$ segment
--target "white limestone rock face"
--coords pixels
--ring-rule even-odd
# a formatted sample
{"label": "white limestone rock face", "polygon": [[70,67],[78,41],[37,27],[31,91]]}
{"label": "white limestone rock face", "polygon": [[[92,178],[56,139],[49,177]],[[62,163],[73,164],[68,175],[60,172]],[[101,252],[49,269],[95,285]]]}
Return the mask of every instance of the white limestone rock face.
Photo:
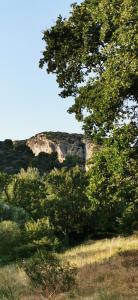
{"label": "white limestone rock face", "polygon": [[93,142],[92,144],[90,140],[85,140],[86,153],[85,154],[85,160],[86,162],[90,160],[91,159],[93,154],[94,154],[94,151],[96,151],[96,146]]}
{"label": "white limestone rock face", "polygon": [[36,156],[40,153],[42,152],[50,154],[54,152],[57,152],[58,158],[60,162],[63,162],[68,155],[77,156],[82,159],[82,160],[85,164],[86,162],[91,156],[94,150],[94,144],[90,143],[91,142],[85,140],[83,135],[81,134],[72,134],[60,132],[46,132],[35,135],[34,137],[33,137],[27,140],[26,144],[32,151]]}

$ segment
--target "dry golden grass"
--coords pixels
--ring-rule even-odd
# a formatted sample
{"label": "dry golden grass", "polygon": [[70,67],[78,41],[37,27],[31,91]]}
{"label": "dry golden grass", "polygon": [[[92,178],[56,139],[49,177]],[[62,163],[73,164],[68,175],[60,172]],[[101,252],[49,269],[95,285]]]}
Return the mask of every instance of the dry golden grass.
{"label": "dry golden grass", "polygon": [[43,299],[39,294],[39,293],[40,292],[33,288],[29,279],[26,274],[22,268],[20,268],[15,264],[16,265],[11,265],[3,267],[0,268],[0,299],[5,300],[38,300]]}
{"label": "dry golden grass", "polygon": [[108,260],[102,263],[98,263],[87,265],[79,269],[78,276],[77,281],[78,279],[78,296],[83,297],[90,296],[90,299],[117,299],[115,300],[123,299],[134,300],[138,299],[138,250],[130,251],[129,250],[119,255],[116,255]]}
{"label": "dry golden grass", "polygon": [[[71,264],[75,264],[78,268],[77,282],[78,284],[78,290],[73,298],[73,299],[94,300],[138,300],[138,235],[134,235],[126,238],[121,237],[93,242],[77,247],[68,251],[63,255],[63,259],[68,260]],[[66,294],[66,296],[60,299],[68,299]]]}
{"label": "dry golden grass", "polygon": [[62,257],[63,259],[67,260],[72,264],[77,266],[78,267],[82,267],[87,264],[92,264],[97,262],[99,263],[109,259],[109,258],[113,256],[121,251],[131,250],[138,250],[138,235],[132,235],[131,237],[127,237],[127,238],[123,237],[119,237],[110,239],[105,239],[98,241],[90,241],[87,243],[67,251],[65,253]]}
{"label": "dry golden grass", "polygon": [[[68,300],[66,299],[83,300],[138,300],[138,235],[134,235],[126,238],[120,237],[110,239],[106,239],[98,241],[91,241],[78,247],[76,247],[66,252],[61,256],[63,260],[68,261],[73,265],[74,265],[78,268],[77,279],[78,288],[74,291],[72,291],[68,294],[63,294],[56,297],[57,300]],[[5,300],[7,299],[12,300],[39,300],[45,299],[39,291],[32,289],[30,282],[23,270],[16,266],[8,266],[0,269],[0,299]]]}

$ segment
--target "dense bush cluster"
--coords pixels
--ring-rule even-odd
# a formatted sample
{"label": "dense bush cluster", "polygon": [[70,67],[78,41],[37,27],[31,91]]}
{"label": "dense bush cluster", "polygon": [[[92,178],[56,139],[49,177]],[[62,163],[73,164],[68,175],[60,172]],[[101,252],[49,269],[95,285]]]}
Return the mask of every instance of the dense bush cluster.
{"label": "dense bush cluster", "polygon": [[29,261],[25,262],[23,266],[27,274],[32,281],[35,286],[42,289],[42,294],[47,298],[51,296],[53,297],[59,293],[68,291],[72,288],[75,287],[76,283],[75,278],[76,270],[75,268],[70,266],[68,263],[64,263],[59,260],[56,255],[50,253],[38,251]]}

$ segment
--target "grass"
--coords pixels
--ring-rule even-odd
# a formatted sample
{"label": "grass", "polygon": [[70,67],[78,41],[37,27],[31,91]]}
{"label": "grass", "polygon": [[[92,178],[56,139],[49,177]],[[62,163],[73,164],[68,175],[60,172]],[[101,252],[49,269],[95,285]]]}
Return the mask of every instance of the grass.
{"label": "grass", "polygon": [[[130,237],[119,237],[111,239],[106,239],[98,241],[92,241],[67,251],[63,255],[63,259],[68,261],[72,264],[77,266],[78,270],[77,279],[78,289],[73,299],[94,300],[138,300],[138,235],[133,235]],[[67,296],[63,297],[60,299],[67,299]]]}
{"label": "grass", "polygon": [[98,241],[90,241],[87,243],[80,246],[74,248],[65,252],[65,253],[62,258],[68,260],[71,264],[75,265],[80,268],[87,264],[100,263],[123,251],[132,250],[138,250],[138,235],[132,235],[131,237],[127,237],[127,238],[123,237],[119,237],[110,239],[106,239]]}
{"label": "grass", "polygon": [[[62,259],[70,262],[71,265],[75,265],[78,269],[77,276],[77,282],[78,286],[77,290],[72,291],[68,294],[64,294],[57,296],[56,300],[68,300],[66,299],[83,300],[138,300],[138,236],[136,234],[125,238],[119,237],[111,239],[105,239],[98,241],[91,241],[67,251],[62,255]],[[5,300],[9,299],[12,300],[38,300],[43,299],[39,291],[33,289],[29,280],[23,270],[16,265],[10,265],[0,269],[0,299]]]}
{"label": "grass", "polygon": [[22,290],[25,294],[25,291],[28,285],[27,279],[25,273],[15,265],[12,265],[8,266],[0,268],[0,299],[18,299],[19,297],[22,293]]}

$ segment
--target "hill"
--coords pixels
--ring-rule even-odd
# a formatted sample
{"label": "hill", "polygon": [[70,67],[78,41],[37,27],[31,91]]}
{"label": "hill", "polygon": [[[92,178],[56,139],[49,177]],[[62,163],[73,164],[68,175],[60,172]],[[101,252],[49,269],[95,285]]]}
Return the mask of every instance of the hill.
{"label": "hill", "polygon": [[8,139],[0,143],[0,171],[5,172],[11,174],[18,173],[21,168],[27,169],[30,166],[36,168],[38,168],[40,172],[44,172],[49,171],[56,167],[57,168],[64,166],[68,166],[70,167],[76,164],[85,165],[86,162],[90,157],[94,149],[94,145],[90,141],[86,140],[82,134],[72,134],[61,132],[44,132],[36,135],[26,140],[17,141],[13,141]]}

